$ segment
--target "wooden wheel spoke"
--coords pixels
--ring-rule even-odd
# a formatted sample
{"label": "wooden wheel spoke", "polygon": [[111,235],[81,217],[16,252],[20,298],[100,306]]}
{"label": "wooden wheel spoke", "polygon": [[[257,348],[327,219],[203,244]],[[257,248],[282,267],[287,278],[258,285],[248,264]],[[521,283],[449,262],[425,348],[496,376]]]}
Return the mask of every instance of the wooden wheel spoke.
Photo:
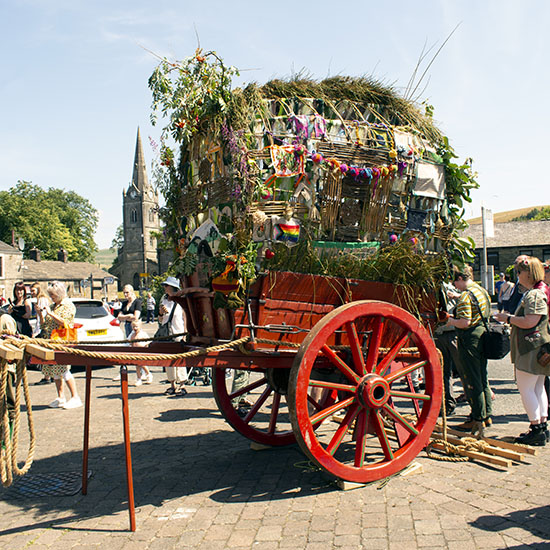
{"label": "wooden wheel spoke", "polygon": [[356,400],[355,396],[345,399],[334,404],[311,416],[310,419],[311,424],[314,426],[340,410],[347,407],[352,404]]}
{"label": "wooden wheel spoke", "polygon": [[383,376],[388,368],[399,352],[405,345],[411,336],[411,332],[405,331],[400,338],[392,347],[376,368],[376,372],[381,376]]}
{"label": "wooden wheel spoke", "polygon": [[275,392],[273,399],[272,408],[271,412],[269,425],[268,430],[268,435],[273,435],[275,431],[278,415],[281,397],[280,393]]}
{"label": "wooden wheel spoke", "polygon": [[357,415],[359,408],[357,404],[353,404],[348,410],[338,429],[336,431],[328,445],[326,451],[332,455],[334,455],[354,420]]}
{"label": "wooden wheel spoke", "polygon": [[368,373],[373,372],[377,361],[380,346],[384,327],[384,317],[378,316],[375,320],[371,335],[369,340],[367,357],[366,364],[366,370]]}
{"label": "wooden wheel spoke", "polygon": [[387,404],[382,407],[394,420],[398,422],[408,430],[411,434],[418,435],[419,433],[417,429],[411,424],[399,413],[397,411]]}
{"label": "wooden wheel spoke", "polygon": [[308,394],[307,397],[307,401],[318,411],[319,411],[323,408],[322,407],[317,400],[312,397],[312,396]]}
{"label": "wooden wheel spoke", "polygon": [[357,384],[359,381],[359,376],[337,355],[328,345],[324,344],[321,349],[321,352],[343,373],[348,379]]}
{"label": "wooden wheel spoke", "polygon": [[414,371],[427,365],[429,363],[425,360],[423,360],[412,364],[405,368],[395,372],[386,377],[387,382],[391,384],[392,383],[397,380],[404,377],[408,374]]}
{"label": "wooden wheel spoke", "polygon": [[252,383],[247,385],[235,392],[228,394],[230,400],[234,399],[246,393],[248,393],[257,388],[267,383],[267,379],[264,377]]}
{"label": "wooden wheel spoke", "polygon": [[368,415],[370,411],[363,409],[359,414],[355,425],[356,441],[355,454],[354,463],[355,467],[362,467],[364,463],[365,449],[366,442],[367,436],[366,431]]}
{"label": "wooden wheel spoke", "polygon": [[351,392],[356,392],[356,386],[349,385],[317,380],[310,380],[308,384],[311,387],[318,387],[344,391]]}
{"label": "wooden wheel spoke", "polygon": [[366,368],[364,360],[360,341],[358,335],[356,326],[354,322],[347,322],[345,326],[350,346],[356,373],[362,376],[366,374]]}
{"label": "wooden wheel spoke", "polygon": [[267,387],[253,406],[247,414],[243,419],[245,423],[249,423],[251,421],[263,404],[267,399],[273,390],[269,387]]}
{"label": "wooden wheel spoke", "polygon": [[395,391],[391,390],[390,392],[390,396],[394,397],[398,397],[410,399],[416,399],[420,400],[429,401],[431,400],[431,396],[426,394],[413,393],[409,392],[399,391]]}
{"label": "wooden wheel spoke", "polygon": [[373,409],[373,423],[375,431],[385,456],[386,460],[393,460],[394,456],[381,418],[378,410]]}

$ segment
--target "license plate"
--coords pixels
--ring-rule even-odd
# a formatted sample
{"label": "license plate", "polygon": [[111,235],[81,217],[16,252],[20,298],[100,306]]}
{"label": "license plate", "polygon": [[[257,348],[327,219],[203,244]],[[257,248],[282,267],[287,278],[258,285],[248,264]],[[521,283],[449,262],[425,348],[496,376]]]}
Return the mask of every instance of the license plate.
{"label": "license plate", "polygon": [[107,335],[107,329],[99,329],[95,330],[86,330],[87,336],[94,336]]}

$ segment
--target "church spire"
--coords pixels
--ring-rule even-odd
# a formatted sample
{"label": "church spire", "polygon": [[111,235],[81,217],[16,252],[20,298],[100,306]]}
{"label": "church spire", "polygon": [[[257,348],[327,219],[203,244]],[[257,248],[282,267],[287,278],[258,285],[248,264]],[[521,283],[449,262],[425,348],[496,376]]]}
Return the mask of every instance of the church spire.
{"label": "church spire", "polygon": [[143,192],[147,189],[148,183],[146,167],[142,147],[140,132],[139,126],[138,125],[134,162],[132,180],[132,184],[138,191]]}

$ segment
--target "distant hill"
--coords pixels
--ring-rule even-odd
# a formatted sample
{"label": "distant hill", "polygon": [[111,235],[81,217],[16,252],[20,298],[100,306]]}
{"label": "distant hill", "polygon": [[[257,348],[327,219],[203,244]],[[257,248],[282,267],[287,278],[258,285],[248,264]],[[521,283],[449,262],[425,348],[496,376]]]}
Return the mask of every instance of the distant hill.
{"label": "distant hill", "polygon": [[[541,206],[533,206],[525,208],[503,212],[497,213],[493,212],[493,217],[494,223],[503,223],[511,221],[513,219],[527,214],[534,209],[549,208],[546,204]],[[466,220],[468,224],[473,225],[481,224],[483,218],[477,217],[472,219]]]}
{"label": "distant hill", "polygon": [[110,268],[116,256],[116,251],[109,249],[100,249],[96,254],[94,262],[100,265],[104,269]]}

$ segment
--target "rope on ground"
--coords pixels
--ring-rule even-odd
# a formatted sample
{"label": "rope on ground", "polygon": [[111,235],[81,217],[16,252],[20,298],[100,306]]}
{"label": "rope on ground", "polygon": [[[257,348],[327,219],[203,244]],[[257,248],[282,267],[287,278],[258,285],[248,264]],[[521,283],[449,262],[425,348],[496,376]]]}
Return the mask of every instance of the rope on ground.
{"label": "rope on ground", "polygon": [[[13,483],[14,475],[21,476],[28,472],[33,462],[36,444],[36,437],[32,412],[32,407],[26,369],[27,356],[23,353],[23,358],[17,362],[15,377],[15,400],[13,416],[13,422],[10,422],[7,400],[7,390],[9,373],[7,360],[3,359],[0,365],[1,373],[0,398],[0,475],[3,486],[8,487]],[[18,468],[17,455],[19,435],[22,389],[24,394],[27,411],[27,421],[30,437],[27,457],[22,468]]]}

